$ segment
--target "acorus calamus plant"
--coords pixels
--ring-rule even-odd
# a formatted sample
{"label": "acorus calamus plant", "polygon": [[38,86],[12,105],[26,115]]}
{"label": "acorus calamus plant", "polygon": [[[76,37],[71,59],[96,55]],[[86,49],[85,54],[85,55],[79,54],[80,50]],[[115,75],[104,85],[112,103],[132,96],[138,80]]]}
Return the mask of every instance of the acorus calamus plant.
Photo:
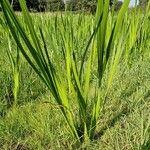
{"label": "acorus calamus plant", "polygon": [[[87,38],[87,43],[84,49],[80,55],[81,61],[76,57],[74,48],[73,47],[73,40],[74,42],[73,32],[70,25],[70,32],[67,34],[65,34],[65,23],[69,23],[69,17],[62,17],[62,24],[64,24],[64,28],[60,29],[57,23],[57,18],[55,23],[56,25],[56,30],[60,30],[61,34],[62,42],[64,48],[60,49],[62,53],[63,59],[59,61],[62,64],[55,64],[55,60],[50,56],[50,52],[47,46],[44,34],[42,28],[39,27],[39,31],[35,31],[33,22],[26,6],[25,0],[19,0],[22,11],[22,15],[25,21],[25,23],[31,35],[27,34],[17,16],[11,7],[8,0],[1,0],[0,3],[3,10],[4,16],[10,31],[20,51],[24,57],[48,88],[53,96],[63,115],[68,125],[70,132],[75,139],[80,143],[86,143],[94,138],[99,117],[100,117],[101,111],[105,102],[101,91],[102,81],[105,75],[107,78],[107,87],[104,95],[106,95],[111,85],[112,80],[123,52],[123,47],[125,43],[126,34],[122,34],[122,27],[124,19],[125,14],[128,9],[129,1],[131,0],[125,0],[123,5],[117,15],[117,17],[113,17],[109,11],[109,0],[98,0],[96,14],[91,36]],[[91,83],[92,73],[96,66],[96,75],[97,73],[96,83]],[[108,22],[109,18],[115,18],[115,19],[108,31]],[[91,86],[94,86],[94,93],[92,97],[89,94]],[[64,72],[61,71],[60,67],[64,67]],[[54,50],[55,57],[57,55]],[[71,105],[74,104],[75,106]]]}

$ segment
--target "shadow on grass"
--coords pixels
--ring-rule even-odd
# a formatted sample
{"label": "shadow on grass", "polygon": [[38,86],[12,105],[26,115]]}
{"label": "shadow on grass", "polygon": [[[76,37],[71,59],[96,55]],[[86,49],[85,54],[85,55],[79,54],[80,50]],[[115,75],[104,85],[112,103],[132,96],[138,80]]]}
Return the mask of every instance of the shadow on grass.
{"label": "shadow on grass", "polygon": [[150,150],[150,138],[148,141],[144,142],[144,144],[140,146],[139,150]]}
{"label": "shadow on grass", "polygon": [[[126,116],[127,117],[131,112],[132,110],[133,112],[133,107],[132,109],[130,108],[126,105],[125,107],[124,105],[124,108],[114,115],[111,119],[106,122],[106,123],[98,132],[94,137],[94,140],[97,140],[101,138],[105,133],[108,129],[113,128],[117,121],[118,122],[121,118],[122,116]],[[150,139],[145,143],[143,143],[145,144],[141,146],[141,150],[150,150]],[[145,93],[144,98],[145,101],[149,99],[150,95],[150,91],[149,90]],[[132,95],[131,93],[130,95]]]}
{"label": "shadow on grass", "polygon": [[130,113],[130,111],[128,107],[126,105],[122,110],[117,113],[116,112],[116,116],[115,114],[111,119],[106,122],[106,123],[98,132],[94,137],[94,140],[98,140],[99,139],[104,135],[107,130],[108,129],[109,129],[113,127],[114,127],[115,123],[119,121],[120,120],[122,116],[126,115],[127,117]]}

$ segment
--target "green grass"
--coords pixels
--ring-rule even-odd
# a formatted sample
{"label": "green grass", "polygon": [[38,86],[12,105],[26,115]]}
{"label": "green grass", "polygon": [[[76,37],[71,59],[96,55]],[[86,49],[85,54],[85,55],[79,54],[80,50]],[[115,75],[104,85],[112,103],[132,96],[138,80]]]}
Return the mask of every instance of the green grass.
{"label": "green grass", "polygon": [[[127,69],[120,64],[121,69],[116,75],[113,84],[113,88],[110,89],[107,98],[107,104],[98,123],[98,129],[99,133],[97,138],[88,145],[88,149],[104,149],[108,150],[115,149],[130,149],[128,150],[136,149],[140,149],[140,144],[143,145],[145,139],[147,145],[149,145],[149,130],[147,131],[146,135],[142,135],[147,126],[149,121],[150,108],[150,61],[149,57],[142,61],[135,60],[130,70]],[[60,111],[57,105],[53,104],[55,102],[50,103],[51,98],[47,89],[40,81],[34,73],[31,74],[31,68],[25,63],[21,74],[23,74],[21,88],[22,89],[19,95],[19,99],[20,103],[14,111],[8,111],[8,115],[1,117],[0,124],[0,146],[2,150],[14,149],[15,150],[17,146],[32,149],[37,149],[41,150],[50,149],[76,149],[74,145],[75,142],[70,135]],[[3,98],[6,93],[5,89],[9,82],[7,79],[11,74],[11,70],[7,70],[8,67],[4,60],[1,59],[1,64],[3,64],[0,69],[4,71],[1,74],[1,92],[1,97],[0,95],[1,102],[7,100]],[[8,59],[6,53],[4,53],[6,49],[3,46],[3,56]],[[110,122],[110,120],[115,116],[117,118]]]}
{"label": "green grass", "polygon": [[[149,149],[150,145],[150,122],[149,118],[150,110],[149,108],[150,104],[150,69],[149,36],[150,30],[148,27],[149,21],[149,12],[147,12],[144,19],[142,13],[137,10],[123,15],[121,11],[117,19],[117,14],[113,16],[104,11],[103,17],[91,41],[88,41],[94,29],[93,26],[98,23],[92,15],[76,14],[67,13],[62,15],[58,14],[31,14],[32,21],[38,38],[40,39],[38,44],[29,23],[24,21],[23,15],[18,15],[23,29],[32,46],[38,49],[39,53],[43,52],[38,45],[39,43],[42,48],[46,45],[49,52],[48,56],[57,74],[56,78],[52,83],[56,83],[55,87],[58,91],[56,96],[45,74],[39,80],[38,72],[34,72],[33,66],[28,64],[22,55],[20,55],[19,68],[20,79],[19,83],[20,87],[17,96],[17,104],[12,108],[14,99],[13,91],[14,87],[13,70],[6,51],[8,51],[8,44],[7,29],[3,30],[3,23],[1,23],[0,30],[0,46],[1,50],[0,65],[0,112],[1,116],[0,121],[0,149],[37,149],[41,150],[50,149],[80,149],[85,147],[88,149],[118,149]],[[70,124],[71,120],[66,122],[62,114],[69,116],[68,110],[64,109],[65,106],[73,112],[72,118],[77,124],[77,128],[81,131],[73,130],[74,124]],[[10,38],[12,53],[12,58],[16,59],[16,52],[17,46],[14,40]],[[33,59],[28,50],[27,54],[38,69],[40,63]],[[21,43],[24,50],[32,48],[28,43],[24,44],[22,39]],[[64,101],[59,101],[58,94],[64,100],[65,97],[63,92],[66,92],[68,104]],[[84,137],[85,142],[81,145],[76,141]],[[83,101],[86,100],[87,107],[84,112]],[[20,40],[23,36],[18,34],[14,29],[14,32]],[[90,137],[91,141],[86,142],[86,133]],[[101,15],[99,8],[97,12],[97,17]],[[133,18],[136,14],[140,15],[137,19]],[[100,96],[101,99],[94,102],[92,102]],[[54,80],[53,72],[49,72]],[[108,17],[106,22],[105,17]],[[64,88],[62,93],[61,88]],[[70,126],[72,131],[70,133]],[[125,19],[121,16],[124,15]],[[1,16],[3,22],[3,17]]]}

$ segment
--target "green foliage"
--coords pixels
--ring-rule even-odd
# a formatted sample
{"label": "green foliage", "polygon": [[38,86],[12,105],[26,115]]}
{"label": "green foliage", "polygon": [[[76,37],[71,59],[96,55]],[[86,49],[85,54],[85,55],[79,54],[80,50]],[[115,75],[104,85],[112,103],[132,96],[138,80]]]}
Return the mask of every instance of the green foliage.
{"label": "green foliage", "polygon": [[[107,104],[113,101],[112,93],[108,99],[109,91],[111,88],[115,88],[113,81],[114,76],[119,69],[122,70],[123,75],[128,72],[127,67],[132,67],[132,63],[134,59],[140,60],[141,63],[145,55],[149,55],[148,51],[149,30],[148,26],[149,22],[149,7],[147,7],[145,15],[135,18],[135,16],[141,12],[137,11],[130,14],[128,11],[129,0],[125,2],[118,13],[114,15],[114,12],[109,12],[109,0],[105,1],[99,0],[95,18],[87,16],[87,18],[82,14],[77,16],[77,21],[75,15],[66,12],[65,14],[46,16],[41,16],[37,18],[36,14],[32,17],[27,10],[25,1],[19,0],[22,8],[22,14],[21,18],[15,14],[6,0],[0,1],[2,5],[5,19],[12,35],[23,56],[51,93],[51,97],[47,103],[56,102],[53,105],[59,108],[65,119],[72,137],[80,144],[88,144],[90,140],[96,139],[97,134],[98,124],[102,117],[102,124],[106,118],[101,114],[109,108],[112,118],[100,132],[103,132],[116,121],[120,113],[126,114],[128,113],[127,104],[125,106],[121,106],[121,110],[117,108],[117,114],[113,115],[111,113],[113,108],[110,109]],[[144,83],[138,78],[138,83],[135,81],[125,83],[126,87],[121,83],[124,81],[115,79],[115,82],[118,82],[121,95],[118,99],[122,100],[124,97],[124,90],[130,85],[134,84],[132,88],[127,95],[129,95],[133,92],[140,93],[139,84]],[[22,122],[18,125],[17,120],[21,120],[22,117],[18,119],[15,112],[11,112],[15,115],[15,120],[9,128],[12,126],[12,133],[19,133],[23,136],[27,134],[33,134],[27,132],[29,127],[21,129],[27,121],[23,119]],[[135,98],[138,100],[133,102],[133,107],[146,98],[137,96],[133,94],[133,96],[128,99]],[[145,146],[149,142],[146,137],[144,141],[141,140],[141,145]],[[142,129],[145,133],[140,136],[148,135],[149,130]],[[139,65],[135,67],[137,75],[138,73]],[[39,129],[36,134],[41,130],[40,126],[42,122],[38,124]],[[42,130],[39,135],[45,135]],[[147,95],[149,94],[146,88],[142,92],[146,90]],[[150,128],[148,123],[146,128]],[[19,138],[18,134],[14,137]],[[115,93],[115,89],[113,89],[113,93]],[[23,130],[23,134],[19,132]],[[129,66],[129,60],[131,61]],[[145,83],[148,89],[147,83]],[[120,147],[119,144],[116,146]]]}
{"label": "green foliage", "polygon": [[[62,0],[26,0],[26,3],[29,9],[29,10],[33,11],[31,10],[38,11],[56,11],[65,10],[65,6]],[[91,12],[96,11],[96,0],[77,0],[70,2],[70,6],[69,6],[71,10],[78,10],[91,11],[93,11]],[[19,3],[19,1],[17,0],[10,0],[10,2],[13,6],[14,10],[19,10],[21,9]]]}
{"label": "green foliage", "polygon": [[[108,65],[110,70],[107,74],[108,76],[107,90],[105,92],[106,94],[110,87],[114,73],[118,64],[122,54],[123,38],[124,33],[121,38],[118,42],[118,35],[123,23],[124,14],[128,8],[129,0],[125,2],[116,19],[113,27],[109,32],[110,36],[107,40],[105,36],[108,29],[106,27],[109,15],[109,0],[104,3],[103,1],[99,0],[97,6],[96,19],[94,25],[93,32],[90,36],[82,56],[81,63],[77,64],[77,57],[75,56],[75,52],[73,48],[73,42],[74,38],[72,26],[73,26],[72,21],[73,18],[68,16],[62,17],[62,22],[63,26],[60,28],[61,36],[62,43],[65,47],[62,50],[64,58],[64,62],[62,63],[66,68],[66,75],[62,74],[59,64],[57,68],[53,66],[55,65],[50,56],[47,48],[45,39],[42,28],[39,27],[41,38],[43,42],[44,46],[44,51],[42,48],[38,37],[35,31],[33,21],[32,23],[31,17],[27,11],[26,2],[20,0],[21,7],[26,26],[30,33],[31,37],[29,38],[26,33],[23,29],[21,23],[11,8],[7,1],[2,1],[1,4],[2,5],[4,14],[13,37],[17,45],[27,61],[45,84],[48,88],[52,94],[55,99],[56,103],[60,106],[60,109],[65,118],[67,123],[74,138],[76,138],[78,142],[85,143],[94,138],[98,120],[99,115],[102,107],[103,101],[101,90],[102,80],[106,71]],[[97,80],[97,84],[95,86],[95,93],[94,97],[95,101],[91,103],[91,99],[88,95],[90,85],[91,73],[93,69],[93,65],[95,62],[95,58],[98,62],[97,69],[98,76]],[[76,121],[73,114],[73,109],[69,102],[69,93],[71,92],[74,98],[71,100],[75,99],[78,105],[78,116],[79,121]],[[66,26],[69,22],[68,30],[71,30],[65,34],[66,30]],[[116,48],[114,50],[114,44],[117,40],[118,44]],[[68,83],[66,86],[64,78],[66,78]],[[91,48],[97,43],[97,48]],[[24,43],[27,48],[27,52],[24,46]],[[85,72],[84,67],[88,68]],[[54,55],[58,57],[56,52]],[[57,19],[55,25],[57,26]],[[57,32],[58,28],[55,27]],[[88,108],[90,110],[88,113]]]}
{"label": "green foliage", "polygon": [[[38,0],[26,0],[26,4],[27,4],[29,10],[37,10],[38,12],[40,5],[40,1]],[[9,0],[10,3],[14,10],[19,11],[21,10],[19,2],[19,0]]]}
{"label": "green foliage", "polygon": [[139,0],[139,5],[144,6],[148,3],[148,0]]}
{"label": "green foliage", "polygon": [[[30,11],[38,11],[42,12],[45,11],[64,11],[65,9],[65,3],[64,5],[63,0],[26,0],[26,2],[27,6]],[[95,0],[73,0],[69,2],[66,7],[69,7],[66,9],[76,11],[81,11],[95,13],[96,11],[97,1]],[[18,0],[9,0],[11,4],[12,5],[14,10],[21,10]],[[120,8],[123,2],[119,1],[115,2],[111,0],[109,3],[110,6],[115,5],[115,10],[121,9]]]}

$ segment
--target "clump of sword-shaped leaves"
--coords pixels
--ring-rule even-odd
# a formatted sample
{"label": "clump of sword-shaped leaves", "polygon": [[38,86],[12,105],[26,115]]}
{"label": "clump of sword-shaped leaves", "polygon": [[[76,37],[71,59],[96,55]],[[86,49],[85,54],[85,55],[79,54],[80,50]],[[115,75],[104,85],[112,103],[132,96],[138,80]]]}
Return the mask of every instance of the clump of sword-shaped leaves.
{"label": "clump of sword-shaped leaves", "polygon": [[[34,25],[28,11],[24,0],[20,0],[20,5],[22,9],[22,14],[29,31],[30,31],[30,35],[28,35],[22,25],[17,16],[11,7],[8,0],[1,0],[0,3],[2,7],[4,15],[8,25],[13,37],[17,44],[19,49],[27,61],[31,66],[35,72],[39,75],[40,79],[44,82],[52,94],[62,113],[69,127],[71,134],[76,138],[78,142],[86,142],[94,137],[96,130],[97,123],[99,118],[102,106],[104,103],[101,94],[101,87],[103,76],[107,74],[108,81],[107,86],[106,93],[110,86],[114,74],[122,54],[123,50],[125,34],[123,34],[121,29],[123,24],[124,16],[128,8],[129,0],[125,0],[123,5],[114,21],[110,24],[111,29],[108,24],[109,17],[113,17],[109,11],[109,0],[98,0],[95,22],[90,37],[87,37],[87,43],[84,50],[82,50],[81,59],[79,63],[75,53],[73,45],[74,39],[72,27],[73,24],[69,21],[69,17],[62,17],[63,28],[59,29],[56,18],[56,30],[60,32],[62,41],[61,43],[63,48],[59,50],[63,52],[63,60],[60,61],[60,64],[55,64],[55,61],[50,57],[46,42],[42,28],[39,28],[40,34],[40,39],[34,28]],[[97,76],[97,80],[94,89],[95,89],[94,96],[92,99],[89,95],[91,83],[92,71],[96,68]],[[69,32],[67,32],[66,24],[70,23],[69,24],[70,28]],[[64,71],[62,71],[61,67],[64,67]],[[107,72],[106,72],[106,68],[109,68]],[[75,32],[81,32],[79,30]],[[55,56],[55,51],[53,51],[53,52]],[[71,106],[74,104],[76,106]]]}

